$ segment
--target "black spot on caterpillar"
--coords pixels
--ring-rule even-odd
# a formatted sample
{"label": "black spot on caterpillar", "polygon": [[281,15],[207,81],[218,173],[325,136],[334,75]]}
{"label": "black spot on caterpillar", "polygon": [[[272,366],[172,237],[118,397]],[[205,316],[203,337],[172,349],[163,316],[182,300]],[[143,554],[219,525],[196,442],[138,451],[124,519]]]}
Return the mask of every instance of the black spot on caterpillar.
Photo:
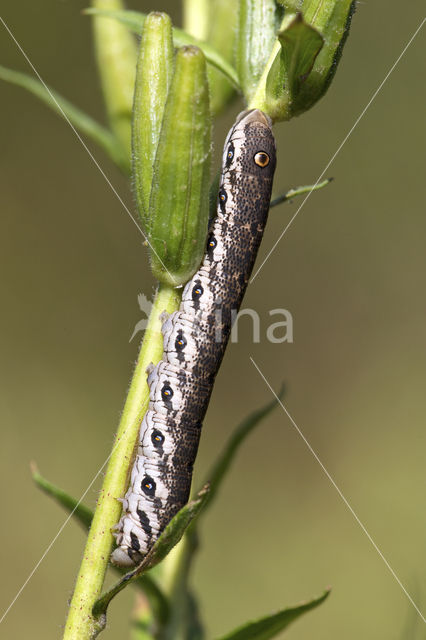
{"label": "black spot on caterpillar", "polygon": [[230,333],[233,315],[239,308],[253,267],[268,215],[275,164],[275,143],[268,117],[258,109],[241,113],[228,135],[225,143],[216,218],[211,221],[205,256],[199,269],[184,288],[180,309],[166,318],[163,323],[164,351],[162,361],[148,370],[148,383],[150,390],[150,403],[140,429],[139,445],[128,490],[123,501],[123,515],[116,528],[117,547],[112,554],[112,562],[127,567],[139,563],[171,519],[188,500],[191,485],[193,464],[197,453],[202,422],[208,406],[214,380],[222,359]]}

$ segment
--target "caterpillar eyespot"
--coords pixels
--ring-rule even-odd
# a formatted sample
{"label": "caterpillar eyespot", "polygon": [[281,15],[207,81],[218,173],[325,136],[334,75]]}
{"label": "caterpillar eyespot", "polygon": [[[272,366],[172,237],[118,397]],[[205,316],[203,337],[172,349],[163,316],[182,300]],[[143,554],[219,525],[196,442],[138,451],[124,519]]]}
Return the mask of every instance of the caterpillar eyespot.
{"label": "caterpillar eyespot", "polygon": [[154,481],[151,477],[146,476],[142,481],[141,486],[142,491],[148,496],[155,496],[156,484]]}
{"label": "caterpillar eyespot", "polygon": [[234,147],[233,143],[231,142],[228,148],[226,158],[226,167],[229,167],[234,157],[235,148]]}
{"label": "caterpillar eyespot", "polygon": [[192,295],[193,299],[198,298],[200,298],[204,291],[201,285],[196,285],[192,290]]}
{"label": "caterpillar eyespot", "polygon": [[175,344],[175,348],[178,352],[183,350],[187,344],[187,342],[183,335],[182,336],[182,331],[179,331],[178,336],[176,339]]}
{"label": "caterpillar eyespot", "polygon": [[151,436],[151,440],[154,446],[158,446],[163,444],[165,439],[163,434],[159,431],[158,430],[154,430]]}
{"label": "caterpillar eyespot", "polygon": [[[241,303],[262,237],[268,214],[275,163],[275,145],[269,118],[258,109],[241,113],[225,140],[216,218],[211,221],[205,256],[199,269],[184,288],[180,309],[170,315],[164,315],[162,328],[164,347],[162,360],[155,366],[148,367],[149,405],[140,427],[139,445],[131,474],[129,487],[123,500],[123,514],[114,533],[117,545],[110,559],[119,566],[132,566],[139,563],[155,542],[170,520],[188,500],[202,423],[209,401],[215,376],[220,365],[230,333],[232,320]],[[217,337],[218,323],[220,327],[220,341]]]}
{"label": "caterpillar eyespot", "polygon": [[172,398],[173,396],[173,391],[170,386],[166,385],[162,388],[161,393],[163,399],[167,400]]}
{"label": "caterpillar eyespot", "polygon": [[256,164],[262,168],[266,167],[269,163],[269,157],[267,153],[263,152],[257,152],[254,157],[254,161],[255,163]]}
{"label": "caterpillar eyespot", "polygon": [[223,203],[225,203],[227,199],[227,195],[225,190],[223,189],[222,188],[219,192],[219,200]]}

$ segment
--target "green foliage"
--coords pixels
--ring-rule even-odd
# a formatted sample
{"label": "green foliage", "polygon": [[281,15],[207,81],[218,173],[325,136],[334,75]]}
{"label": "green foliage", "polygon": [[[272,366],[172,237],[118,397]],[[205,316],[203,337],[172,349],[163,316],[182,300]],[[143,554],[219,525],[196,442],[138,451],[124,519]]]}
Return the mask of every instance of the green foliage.
{"label": "green foliage", "polygon": [[[274,121],[287,120],[309,109],[325,93],[337,68],[355,5],[351,0],[200,0],[186,0],[185,25],[188,32],[172,26],[167,14],[146,14],[124,10],[121,0],[94,0],[86,13],[93,15],[96,53],[109,126],[105,127],[32,77],[0,67],[0,79],[24,88],[68,120],[79,131],[100,146],[121,169],[129,173],[132,140],[133,181],[141,220],[149,239],[153,272],[160,284],[95,513],[33,470],[34,481],[90,532],[72,600],[64,638],[94,638],[105,627],[108,604],[126,586],[133,583],[145,593],[149,604],[136,621],[133,629],[139,640],[182,637],[188,640],[201,640],[204,636],[196,599],[187,583],[198,546],[198,519],[213,502],[242,443],[276,405],[275,400],[248,416],[235,431],[208,475],[209,483],[174,517],[138,567],[126,574],[101,596],[112,540],[111,529],[120,507],[115,498],[123,494],[141,419],[149,398],[144,371],[148,362],[161,358],[162,338],[158,319],[160,311],[178,309],[180,296],[173,287],[184,284],[196,270],[204,252],[209,206],[209,184],[211,139],[210,104],[216,114],[241,90],[248,107],[263,109]],[[290,623],[320,604],[329,596],[325,591],[320,597],[246,624],[224,636],[221,640],[268,640],[287,628]],[[326,186],[328,180],[314,185],[298,187],[275,199],[270,206]],[[213,180],[211,202],[215,202],[217,189]],[[142,36],[138,55],[135,34]],[[169,577],[162,572],[163,563],[169,567]]]}
{"label": "green foliage", "polygon": [[[200,630],[200,624],[194,595],[188,586],[188,582],[195,557],[199,547],[198,525],[202,516],[212,504],[225,479],[233,461],[240,448],[250,434],[269,414],[278,405],[275,399],[263,407],[253,412],[235,429],[206,476],[210,489],[204,508],[189,526],[184,539],[177,549],[177,556],[174,560],[174,570],[172,582],[170,605],[170,621],[168,628],[173,628],[172,638],[179,634],[183,637],[189,637],[192,629],[195,638],[202,637]],[[283,394],[283,388],[279,394],[280,399]]]}
{"label": "green foliage", "polygon": [[[186,637],[190,640],[201,640],[204,636],[203,629],[200,621],[197,601],[187,583],[194,555],[198,548],[195,525],[216,496],[237,453],[247,437],[269,414],[278,405],[275,399],[263,407],[253,412],[235,429],[218,458],[207,475],[210,482],[201,489],[195,497],[172,520],[140,565],[127,574],[123,568],[113,567],[124,576],[96,601],[93,610],[95,625],[94,637],[100,633],[106,624],[106,615],[109,604],[116,595],[129,584],[133,584],[144,592],[150,605],[149,611],[144,614],[144,620],[133,623],[140,637],[151,638],[162,637],[160,633],[171,633],[171,628],[176,629],[178,616],[182,624],[182,618],[186,631]],[[322,595],[297,606],[285,609],[280,612],[246,624],[224,636],[221,640],[266,640],[275,636],[300,616],[322,603],[330,593],[327,591]],[[93,514],[89,508],[81,504],[61,489],[41,476],[37,469],[33,465],[33,479],[42,490],[52,497],[68,511],[86,528],[90,527]],[[177,559],[174,587],[168,597],[162,587],[152,575],[152,569],[165,558],[181,539],[186,531],[186,540]],[[279,398],[283,397],[284,389],[280,389]]]}
{"label": "green foliage", "polygon": [[[82,525],[85,530],[89,531],[93,518],[93,512],[90,508],[71,496],[65,491],[49,481],[40,474],[34,462],[31,466],[33,480],[40,489],[52,498],[71,514],[74,519]],[[169,605],[165,596],[157,583],[152,576],[144,575],[138,578],[135,582],[135,586],[139,588],[146,596],[150,604],[155,619],[161,622],[167,619],[169,612]],[[113,567],[117,573],[125,574],[125,569],[118,567]]]}
{"label": "green foliage", "polygon": [[92,521],[93,515],[92,510],[72,497],[63,490],[43,477],[39,472],[34,462],[31,466],[32,477],[34,481],[41,490],[51,497],[62,506],[82,525],[84,529],[89,530]]}
{"label": "green foliage", "polygon": [[[238,451],[245,440],[250,434],[269,414],[277,405],[277,401],[274,397],[272,401],[259,409],[254,411],[234,430],[219,456],[206,476],[206,481],[209,482],[210,490],[207,502],[210,506],[211,501],[215,498],[225,478]],[[278,395],[280,400],[284,395],[284,387],[282,387]]]}
{"label": "green foliage", "polygon": [[118,582],[97,600],[93,607],[93,615],[98,624],[100,631],[106,622],[106,614],[109,604],[116,595],[129,584],[136,580],[147,571],[163,560],[173,548],[181,539],[185,531],[193,519],[196,518],[206,501],[208,493],[208,485],[197,494],[196,498],[183,507],[169,523],[155,543],[152,548],[144,558],[138,567],[128,573]]}
{"label": "green foliage", "polygon": [[219,640],[268,640],[287,628],[290,624],[302,615],[322,604],[331,592],[327,590],[320,596],[303,603],[296,606],[287,608],[277,613],[246,624],[220,638]]}
{"label": "green foliage", "polygon": [[348,36],[352,18],[355,11],[356,4],[355,0],[304,0],[300,9],[307,24],[315,29],[322,35],[324,43],[306,80],[300,88],[293,111],[293,115],[298,115],[309,109],[325,94],[331,83],[342,55],[344,45]]}
{"label": "green foliage", "polygon": [[36,97],[40,100],[60,116],[68,118],[69,122],[81,133],[86,136],[98,145],[121,169],[127,173],[130,171],[130,164],[129,157],[123,151],[122,147],[115,137],[113,133],[101,125],[88,115],[52,89],[47,87],[38,80],[26,74],[0,66],[0,79],[20,87],[24,89]]}
{"label": "green foliage", "polygon": [[279,51],[274,60],[266,79],[265,97],[271,116],[275,119],[280,119],[284,113],[292,113],[293,107],[301,88],[313,66],[316,58],[323,45],[323,38],[315,29],[305,22],[301,14],[290,14],[282,26],[278,34],[278,40],[281,46]]}
{"label": "green foliage", "polygon": [[[173,30],[173,39],[176,46],[194,45],[202,50],[208,62],[223,73],[235,87],[239,88],[238,77],[235,70],[219,52],[207,43],[200,40],[175,27]],[[133,32],[139,35],[141,32],[147,15],[136,11],[100,11],[93,9],[87,9],[84,13],[97,15],[116,20],[120,22]]]}
{"label": "green foliage", "polygon": [[267,112],[274,121],[287,120],[311,108],[325,93],[337,68],[348,33],[355,5],[351,0],[280,0],[286,12],[277,34],[277,39],[249,104]]}

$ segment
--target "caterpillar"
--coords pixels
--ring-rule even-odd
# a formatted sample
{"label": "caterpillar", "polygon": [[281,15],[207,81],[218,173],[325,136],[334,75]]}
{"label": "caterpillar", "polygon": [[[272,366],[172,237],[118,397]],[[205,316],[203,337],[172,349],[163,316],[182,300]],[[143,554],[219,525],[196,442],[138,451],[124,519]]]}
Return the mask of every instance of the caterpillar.
{"label": "caterpillar", "polygon": [[260,110],[244,111],[238,116],[225,141],[216,216],[210,224],[205,255],[199,269],[184,288],[179,310],[163,318],[164,357],[156,366],[150,365],[147,371],[150,396],[148,410],[141,423],[138,448],[127,492],[122,502],[123,514],[115,529],[117,547],[110,556],[113,564],[130,567],[140,562],[171,519],[188,501],[192,477],[192,470],[197,451],[203,419],[207,409],[215,377],[221,362],[230,333],[232,321],[241,304],[263,234],[268,214],[276,161],[275,146],[270,119]]}

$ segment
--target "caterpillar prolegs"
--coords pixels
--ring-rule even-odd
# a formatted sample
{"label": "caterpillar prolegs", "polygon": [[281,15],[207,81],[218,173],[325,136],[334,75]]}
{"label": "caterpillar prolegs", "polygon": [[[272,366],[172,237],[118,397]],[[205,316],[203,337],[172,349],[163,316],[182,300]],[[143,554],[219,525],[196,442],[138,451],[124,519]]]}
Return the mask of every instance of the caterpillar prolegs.
{"label": "caterpillar prolegs", "polygon": [[141,424],[138,449],[131,475],[130,485],[123,501],[123,514],[116,528],[117,547],[110,558],[116,565],[129,566],[139,563],[171,519],[188,500],[191,484],[193,463],[197,452],[202,423],[209,401],[215,376],[220,365],[230,333],[232,320],[241,303],[254,263],[267,219],[276,160],[274,139],[269,118],[260,110],[250,110],[239,115],[225,142],[216,217],[211,221],[205,256],[199,269],[184,288],[180,309],[163,320],[164,351],[162,361],[148,370],[150,397],[148,410]]}

